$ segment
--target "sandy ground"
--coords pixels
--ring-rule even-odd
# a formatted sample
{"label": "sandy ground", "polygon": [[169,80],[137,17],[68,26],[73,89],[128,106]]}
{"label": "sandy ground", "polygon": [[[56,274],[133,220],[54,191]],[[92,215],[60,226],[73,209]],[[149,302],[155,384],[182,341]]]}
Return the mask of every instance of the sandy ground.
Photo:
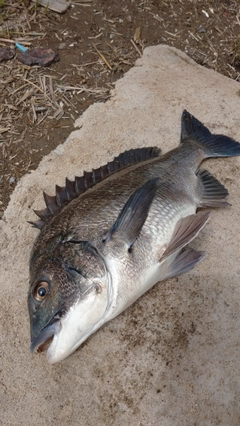
{"label": "sandy ground", "polygon": [[178,144],[180,135],[180,116],[185,107],[215,133],[224,133],[240,140],[240,107],[239,84],[210,70],[204,69],[178,50],[163,45],[145,49],[143,56],[116,86],[109,101],[104,104],[94,104],[76,122],[77,130],[72,133],[64,144],[43,159],[37,170],[22,178],[15,190],[0,226],[1,230],[0,319],[1,350],[0,355],[0,425],[78,425],[82,426],[109,425],[154,426],[205,425],[236,426],[240,424],[240,362],[239,351],[240,309],[239,264],[240,242],[240,200],[239,196],[240,174],[240,158],[212,160],[204,165],[229,188],[231,208],[212,211],[211,219],[192,246],[207,252],[207,256],[201,264],[189,273],[156,286],[123,314],[93,335],[81,348],[63,362],[53,366],[47,364],[44,354],[31,355],[29,348],[29,328],[26,298],[28,287],[28,263],[31,247],[37,232],[25,222],[34,219],[32,208],[43,207],[41,191],[54,192],[54,183],[63,184],[66,175],[71,178],[106,162],[123,150],[144,145],[159,145],[165,152]]}

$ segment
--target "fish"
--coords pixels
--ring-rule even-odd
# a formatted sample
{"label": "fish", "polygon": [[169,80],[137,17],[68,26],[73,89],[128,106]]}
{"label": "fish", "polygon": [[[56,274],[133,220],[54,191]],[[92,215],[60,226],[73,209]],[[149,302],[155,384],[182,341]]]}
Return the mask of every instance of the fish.
{"label": "fish", "polygon": [[97,330],[120,314],[157,283],[189,271],[205,257],[205,252],[195,250],[189,246],[209,220],[210,208],[231,206],[226,200],[229,191],[208,171],[199,167],[206,158],[240,156],[240,143],[225,135],[214,134],[185,109],[182,114],[180,144],[164,155],[158,147],[144,147],[125,151],[106,164],[71,180],[67,179],[64,187],[56,186],[56,192],[53,196],[43,193],[46,206],[43,210],[35,211],[39,220],[30,223],[40,231],[33,244],[30,258],[28,304],[31,341],[30,347],[32,352],[46,349],[46,359],[51,365],[62,361],[70,355]]}

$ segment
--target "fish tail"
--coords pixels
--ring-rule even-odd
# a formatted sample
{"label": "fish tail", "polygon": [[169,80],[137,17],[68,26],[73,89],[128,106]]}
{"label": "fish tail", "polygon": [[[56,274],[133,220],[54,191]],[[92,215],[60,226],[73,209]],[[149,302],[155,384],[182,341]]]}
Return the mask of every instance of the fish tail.
{"label": "fish tail", "polygon": [[182,115],[181,126],[181,143],[186,142],[189,138],[197,140],[202,146],[203,150],[205,154],[205,158],[216,157],[223,157],[240,156],[240,143],[229,137],[224,135],[213,134],[198,120],[195,117],[185,110],[184,110]]}

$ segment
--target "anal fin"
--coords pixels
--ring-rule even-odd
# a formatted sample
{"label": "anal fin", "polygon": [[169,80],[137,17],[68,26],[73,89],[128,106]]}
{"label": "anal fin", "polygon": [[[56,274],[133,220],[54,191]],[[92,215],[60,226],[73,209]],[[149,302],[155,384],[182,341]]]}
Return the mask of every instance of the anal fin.
{"label": "anal fin", "polygon": [[205,253],[201,251],[196,251],[191,248],[187,247],[182,250],[175,258],[172,262],[167,259],[164,261],[169,264],[167,266],[167,271],[165,276],[164,279],[173,278],[171,277],[177,276],[190,270],[205,257]]}
{"label": "anal fin", "polygon": [[199,207],[226,207],[231,205],[224,200],[228,195],[228,191],[216,178],[211,175],[211,173],[204,169],[200,169],[197,173],[197,177],[199,178],[201,183],[202,191],[201,199]]}

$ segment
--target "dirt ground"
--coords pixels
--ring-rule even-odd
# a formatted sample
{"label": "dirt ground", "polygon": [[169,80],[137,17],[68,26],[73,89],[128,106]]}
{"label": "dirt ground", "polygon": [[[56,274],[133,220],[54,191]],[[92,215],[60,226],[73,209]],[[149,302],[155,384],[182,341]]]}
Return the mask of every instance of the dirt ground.
{"label": "dirt ground", "polygon": [[0,64],[0,213],[1,217],[16,184],[22,175],[36,168],[43,157],[65,140],[73,129],[75,120],[94,102],[104,102],[109,96],[115,81],[122,77],[127,70],[133,66],[136,59],[141,56],[144,48],[151,45],[166,44],[179,48],[186,53],[199,64],[217,71],[240,82],[240,7],[238,1],[198,0],[127,0],[117,1],[91,0],[73,1],[70,7],[63,16],[27,0],[19,1],[0,1],[0,47],[6,46],[14,48],[16,41],[29,48],[42,46],[52,48],[59,56],[59,60],[48,67],[31,66],[23,65],[18,58],[18,51],[13,59]]}

